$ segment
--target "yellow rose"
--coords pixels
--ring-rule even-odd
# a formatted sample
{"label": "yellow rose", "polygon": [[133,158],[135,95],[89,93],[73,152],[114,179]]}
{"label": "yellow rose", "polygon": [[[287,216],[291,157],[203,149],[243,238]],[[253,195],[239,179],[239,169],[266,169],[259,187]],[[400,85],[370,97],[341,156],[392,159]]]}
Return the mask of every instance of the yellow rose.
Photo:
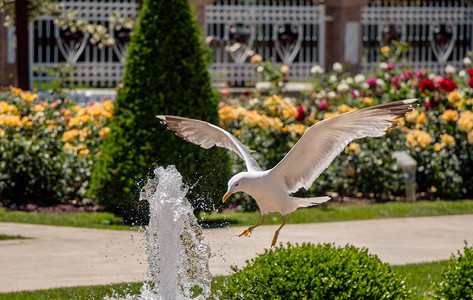
{"label": "yellow rose", "polygon": [[33,109],[34,111],[39,112],[44,111],[45,107],[44,109],[44,106],[37,104],[38,105],[34,105]]}
{"label": "yellow rose", "polygon": [[88,155],[90,151],[89,149],[85,148],[84,149],[80,149],[77,151],[77,155],[82,156]]}
{"label": "yellow rose", "polygon": [[234,108],[234,113],[236,114],[238,118],[244,118],[245,114],[246,116],[247,111],[244,107],[238,106],[235,110]]}
{"label": "yellow rose", "polygon": [[82,121],[81,120],[79,117],[74,117],[70,118],[68,122],[68,126],[73,127],[77,125],[81,124]]}
{"label": "yellow rose", "polygon": [[38,95],[36,94],[31,93],[30,91],[25,91],[27,92],[22,92],[21,95],[22,99],[26,100],[24,101],[28,101],[32,102],[38,99]]}
{"label": "yellow rose", "polygon": [[453,91],[451,92],[447,95],[447,99],[449,103],[454,103],[462,99],[462,98],[461,94],[457,91]]}
{"label": "yellow rose", "polygon": [[221,108],[218,111],[219,118],[223,121],[228,121],[228,120],[232,121],[237,119],[237,115],[234,111],[233,107],[229,106],[225,106]]}
{"label": "yellow rose", "polygon": [[417,116],[417,122],[421,124],[427,123],[427,118],[425,112],[423,112]]}
{"label": "yellow rose", "polygon": [[0,137],[3,137],[5,135],[5,131],[1,128],[0,129]]}
{"label": "yellow rose", "polygon": [[405,124],[405,122],[403,118],[397,118],[399,119],[395,119],[391,120],[401,125],[402,126],[406,125]]}
{"label": "yellow rose", "polygon": [[103,138],[104,138],[109,134],[110,130],[110,128],[109,127],[105,127],[101,129],[99,133],[99,136]]}
{"label": "yellow rose", "polygon": [[84,128],[79,131],[79,135],[81,139],[81,141],[85,140],[85,138],[91,134],[91,130],[88,128],[86,127]]}
{"label": "yellow rose", "polygon": [[258,54],[256,54],[252,56],[250,60],[250,62],[254,64],[255,63],[261,62],[262,60],[262,56]]}
{"label": "yellow rose", "polygon": [[464,106],[465,102],[465,100],[461,100],[461,101],[455,103],[455,106],[459,109],[460,109]]}
{"label": "yellow rose", "polygon": [[69,150],[73,150],[73,148],[70,143],[66,142],[63,146],[63,149]]}
{"label": "yellow rose", "polygon": [[345,113],[351,111],[351,109],[348,105],[344,104],[343,104],[339,106],[337,112],[341,114],[341,113]]}
{"label": "yellow rose", "polygon": [[432,137],[427,132],[417,129],[415,129],[411,131],[406,135],[406,145],[411,148],[419,147],[424,148],[429,145],[432,141]]}
{"label": "yellow rose", "polygon": [[113,112],[114,106],[113,102],[109,100],[105,100],[103,103],[104,109],[109,112]]}
{"label": "yellow rose", "polygon": [[22,89],[18,88],[12,88],[11,93],[16,96],[20,96],[22,92]]}
{"label": "yellow rose", "polygon": [[21,120],[20,116],[14,115],[12,115],[0,114],[0,125],[4,124],[4,125],[16,127],[20,127],[24,124]]}
{"label": "yellow rose", "polygon": [[452,109],[448,109],[443,112],[441,116],[441,119],[448,122],[449,121],[455,121],[457,120],[459,115],[458,116],[458,111]]}
{"label": "yellow rose", "polygon": [[358,152],[360,149],[360,145],[357,143],[353,142],[351,143],[347,146],[345,148],[345,153],[352,152]]}
{"label": "yellow rose", "polygon": [[95,103],[95,104],[87,108],[87,113],[92,116],[94,117],[98,117],[98,116],[102,115],[103,109],[102,105],[99,103]]}
{"label": "yellow rose", "polygon": [[442,142],[446,144],[447,145],[453,145],[455,144],[455,140],[454,137],[448,134],[442,134],[440,137]]}
{"label": "yellow rose", "polygon": [[363,103],[367,105],[372,105],[373,103],[373,99],[368,97],[364,97],[363,99]]}
{"label": "yellow rose", "polygon": [[441,143],[435,143],[434,146],[434,151],[437,152],[441,150],[443,146]]}
{"label": "yellow rose", "polygon": [[408,113],[407,113],[405,117],[406,121],[413,123],[417,121],[418,113],[416,110],[414,110],[412,111]]}
{"label": "yellow rose", "polygon": [[473,127],[473,112],[467,111],[463,111],[460,115],[460,116],[457,122],[459,129],[465,132],[469,132]]}
{"label": "yellow rose", "polygon": [[300,135],[304,134],[307,129],[309,128],[302,124],[291,124],[283,127],[282,130],[286,132],[292,132],[296,133]]}
{"label": "yellow rose", "polygon": [[244,122],[250,126],[259,126],[259,125],[261,121],[261,116],[257,111],[253,110],[248,110],[243,120]]}
{"label": "yellow rose", "polygon": [[0,103],[0,113],[2,113],[13,112],[13,113],[17,112],[17,110],[16,106],[8,104],[7,102],[3,101],[1,102]]}
{"label": "yellow rose", "polygon": [[388,55],[390,52],[390,47],[388,46],[383,46],[385,47],[381,47],[380,52],[385,55]]}
{"label": "yellow rose", "polygon": [[277,117],[273,118],[267,118],[269,119],[268,122],[271,129],[278,131],[282,129],[284,125],[282,121],[278,118]]}
{"label": "yellow rose", "polygon": [[472,143],[473,145],[473,131],[470,131],[467,136],[468,143],[471,145]]}
{"label": "yellow rose", "polygon": [[339,114],[338,112],[330,113],[332,112],[328,112],[324,114],[324,119],[327,119],[333,117],[337,115],[339,115]]}
{"label": "yellow rose", "polygon": [[102,116],[108,119],[112,117],[112,112],[110,111],[103,111],[102,114]]}
{"label": "yellow rose", "polygon": [[286,65],[282,65],[280,69],[280,71],[284,74],[288,74],[290,70],[290,68]]}
{"label": "yellow rose", "polygon": [[63,133],[63,138],[61,139],[65,142],[68,142],[73,140],[75,137],[79,135],[79,130],[75,129],[69,131],[67,131]]}
{"label": "yellow rose", "polygon": [[292,118],[293,118],[297,117],[298,113],[297,108],[290,103],[287,103],[282,109],[282,113],[281,111],[283,118],[287,119]]}

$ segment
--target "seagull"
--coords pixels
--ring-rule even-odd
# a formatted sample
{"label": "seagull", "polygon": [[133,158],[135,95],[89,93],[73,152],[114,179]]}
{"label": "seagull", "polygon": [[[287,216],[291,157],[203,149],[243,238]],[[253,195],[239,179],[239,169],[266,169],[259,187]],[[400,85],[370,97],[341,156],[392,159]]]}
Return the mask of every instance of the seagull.
{"label": "seagull", "polygon": [[302,188],[308,189],[318,177],[331,163],[335,158],[352,140],[367,137],[376,137],[383,136],[387,130],[395,127],[399,124],[393,120],[403,117],[417,106],[416,99],[409,99],[369,107],[337,115],[314,124],[306,131],[295,145],[276,166],[269,170],[262,170],[253,156],[250,149],[227,131],[217,126],[203,121],[176,116],[158,115],[158,119],[178,136],[189,142],[200,146],[206,149],[216,146],[225,148],[234,152],[246,163],[247,171],[236,174],[228,182],[228,189],[222,199],[223,203],[233,194],[237,192],[245,192],[254,198],[260,210],[262,217],[261,222],[243,231],[237,235],[249,237],[255,228],[264,224],[266,214],[272,212],[279,212],[283,217],[283,222],[275,232],[272,242],[271,247],[276,244],[280,231],[286,224],[286,215],[302,207],[308,207],[328,201],[331,197],[298,198],[290,195]]}

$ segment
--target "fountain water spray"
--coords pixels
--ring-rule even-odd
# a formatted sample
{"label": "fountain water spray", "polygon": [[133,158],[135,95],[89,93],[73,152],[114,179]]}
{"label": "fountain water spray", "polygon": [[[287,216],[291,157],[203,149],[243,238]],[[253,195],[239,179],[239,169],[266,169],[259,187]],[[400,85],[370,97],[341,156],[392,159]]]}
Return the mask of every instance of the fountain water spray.
{"label": "fountain water spray", "polygon": [[[210,286],[212,278],[208,264],[211,251],[207,245],[202,244],[202,229],[194,216],[192,207],[186,198],[187,189],[183,184],[181,175],[173,165],[166,168],[159,167],[154,170],[155,178],[148,180],[140,195],[140,199],[149,201],[150,220],[145,233],[146,237],[148,261],[148,274],[154,285],[146,284],[142,287],[140,296],[127,296],[126,299],[207,299],[211,294]],[[200,292],[200,295],[193,298],[194,291]]]}

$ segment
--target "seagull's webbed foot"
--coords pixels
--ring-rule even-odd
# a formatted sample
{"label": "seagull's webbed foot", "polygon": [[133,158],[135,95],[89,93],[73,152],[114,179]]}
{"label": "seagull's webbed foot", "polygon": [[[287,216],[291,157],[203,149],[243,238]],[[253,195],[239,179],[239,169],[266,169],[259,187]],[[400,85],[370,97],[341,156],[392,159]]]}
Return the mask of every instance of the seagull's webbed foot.
{"label": "seagull's webbed foot", "polygon": [[277,229],[274,235],[271,245],[271,247],[275,246],[276,243],[278,238],[279,233],[282,228],[286,223],[286,219],[284,215],[283,218],[283,222],[281,226]]}
{"label": "seagull's webbed foot", "polygon": [[259,226],[263,225],[265,222],[265,218],[263,214],[262,220],[261,222],[255,225],[250,227],[238,234],[236,235],[239,237],[243,236],[249,237],[254,229]]}

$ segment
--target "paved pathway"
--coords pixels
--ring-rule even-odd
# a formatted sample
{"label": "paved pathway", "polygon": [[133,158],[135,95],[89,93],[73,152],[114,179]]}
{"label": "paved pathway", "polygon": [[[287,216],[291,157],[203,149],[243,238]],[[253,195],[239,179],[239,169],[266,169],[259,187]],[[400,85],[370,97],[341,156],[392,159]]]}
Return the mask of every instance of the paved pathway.
{"label": "paved pathway", "polygon": [[[138,232],[8,223],[0,223],[0,234],[21,235],[32,239],[0,241],[0,292],[41,289],[71,286],[104,284],[145,280],[147,267],[143,234]],[[289,224],[281,231],[279,242],[310,242],[314,243],[327,242],[343,245],[349,243],[359,247],[368,247],[370,253],[377,254],[381,260],[393,264],[402,264],[447,259],[459,249],[463,248],[465,239],[473,245],[473,214],[453,216],[409,218],[306,224]],[[259,226],[250,238],[234,236],[243,228],[204,229],[205,243],[209,244],[214,254],[210,262],[211,273],[215,275],[229,274],[231,265],[244,266],[245,261],[264,251],[270,244],[276,226]]]}

